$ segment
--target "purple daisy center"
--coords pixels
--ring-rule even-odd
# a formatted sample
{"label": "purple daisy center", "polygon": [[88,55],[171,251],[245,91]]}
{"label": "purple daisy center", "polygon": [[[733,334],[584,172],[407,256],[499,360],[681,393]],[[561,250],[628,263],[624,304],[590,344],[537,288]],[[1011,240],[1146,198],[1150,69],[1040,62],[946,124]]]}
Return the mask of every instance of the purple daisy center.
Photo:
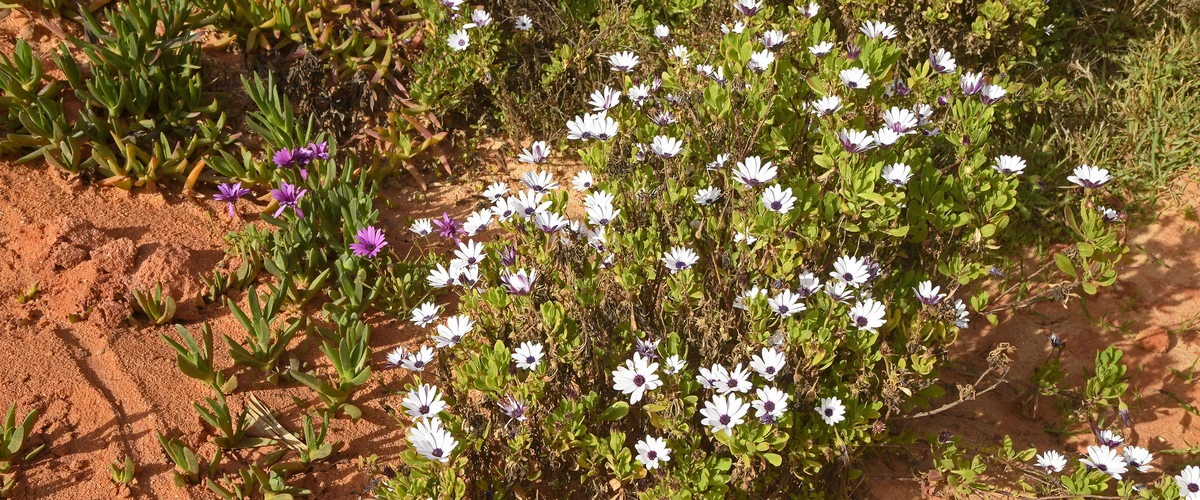
{"label": "purple daisy center", "polygon": [[656,451],[650,450],[646,455],[649,460],[656,460],[656,459],[658,455]]}
{"label": "purple daisy center", "polygon": [[527,356],[526,361],[527,364],[532,364],[536,361],[534,357],[532,356]]}
{"label": "purple daisy center", "polygon": [[633,383],[637,386],[642,386],[646,381],[645,377],[643,375],[637,374],[639,375],[635,375],[633,379]]}
{"label": "purple daisy center", "polygon": [[833,409],[831,408],[827,408],[824,410],[824,414],[828,417],[832,417],[834,413]]}
{"label": "purple daisy center", "polygon": [[866,326],[868,323],[868,319],[865,317],[859,316],[856,320],[856,324],[861,327]]}
{"label": "purple daisy center", "polygon": [[419,408],[419,413],[424,414],[428,414],[430,410],[430,408],[428,405],[424,405]]}
{"label": "purple daisy center", "polygon": [[763,406],[764,410],[768,412],[772,412],[775,410],[776,406],[774,402],[770,401],[766,401]]}
{"label": "purple daisy center", "polygon": [[732,420],[730,416],[728,415],[721,415],[719,419],[719,422],[723,425],[729,425]]}
{"label": "purple daisy center", "polygon": [[770,374],[774,374],[776,370],[776,368],[772,366],[768,366],[765,370],[766,373]]}
{"label": "purple daisy center", "polygon": [[444,451],[440,448],[435,448],[431,453],[432,455],[436,457],[440,457],[443,455]]}

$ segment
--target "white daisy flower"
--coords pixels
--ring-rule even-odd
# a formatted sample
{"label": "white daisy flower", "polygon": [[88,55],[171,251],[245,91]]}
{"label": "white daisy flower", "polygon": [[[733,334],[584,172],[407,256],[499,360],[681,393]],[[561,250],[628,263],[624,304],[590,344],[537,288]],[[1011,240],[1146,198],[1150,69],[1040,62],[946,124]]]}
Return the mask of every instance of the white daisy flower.
{"label": "white daisy flower", "polygon": [[767,301],[772,312],[776,315],[785,318],[797,313],[806,310],[806,305],[800,302],[801,298],[790,290],[785,290]]}
{"label": "white daisy flower", "polygon": [[788,40],[789,36],[780,30],[770,30],[765,32],[761,35],[760,40],[767,49],[773,50],[783,45]]}
{"label": "white daisy flower", "polygon": [[1068,181],[1086,188],[1096,188],[1101,186],[1110,181],[1112,178],[1108,170],[1101,168],[1084,164],[1075,168],[1072,175],[1067,177]]}
{"label": "white daisy flower", "polygon": [[858,329],[873,332],[885,323],[884,317],[886,313],[884,305],[872,298],[868,298],[864,301],[861,301],[855,304],[849,312],[849,316],[852,322]]}
{"label": "white daisy flower", "polygon": [[956,299],[954,307],[955,309],[956,318],[954,322],[957,328],[964,329],[969,326],[969,313],[965,305],[961,299]]}
{"label": "white daisy flower", "polygon": [[446,407],[446,403],[442,399],[436,386],[426,384],[422,384],[421,386],[409,392],[402,402],[406,414],[415,419],[429,418],[434,417]]}
{"label": "white daisy flower", "polygon": [[1053,473],[1062,472],[1067,463],[1066,457],[1054,450],[1048,450],[1037,456],[1036,466],[1043,468],[1048,473]]}
{"label": "white daisy flower", "polygon": [[736,394],[715,394],[710,401],[705,401],[705,407],[699,411],[704,417],[700,424],[711,427],[713,433],[723,431],[730,436],[734,427],[744,422],[744,418],[750,406],[742,401]]}
{"label": "white daisy flower", "polygon": [[1200,499],[1200,467],[1189,465],[1184,468],[1179,475],[1174,476],[1178,486],[1179,486],[1181,497],[1187,500],[1196,500]]}
{"label": "white daisy flower", "polygon": [[735,8],[741,13],[746,16],[752,16],[760,10],[762,6],[762,0],[735,0]]}
{"label": "white daisy flower", "polygon": [[448,45],[455,51],[461,51],[466,49],[469,45],[469,36],[465,28],[450,35],[448,39]]}
{"label": "white daisy flower", "polygon": [[897,142],[904,135],[890,129],[885,126],[876,131],[871,133],[871,139],[878,147],[886,149],[889,148]]}
{"label": "white daisy flower", "polygon": [[780,185],[776,184],[766,188],[761,197],[761,202],[766,209],[770,211],[782,214],[787,214],[793,207],[796,199],[792,194],[792,188],[780,189]]}
{"label": "white daisy flower", "polygon": [[593,111],[601,112],[606,111],[616,106],[620,102],[621,92],[613,89],[606,85],[602,90],[594,91],[590,96],[589,104],[593,105]]}
{"label": "white daisy flower", "polygon": [[679,140],[671,137],[659,135],[655,137],[651,145],[651,150],[657,154],[660,158],[671,158],[676,156],[682,151],[683,143]]}
{"label": "white daisy flower", "polygon": [[423,327],[427,326],[439,318],[439,307],[430,300],[417,307],[412,310],[410,321],[419,327]]}
{"label": "white daisy flower", "polygon": [[594,184],[593,174],[589,171],[585,170],[577,173],[572,179],[572,184],[574,189],[579,192],[585,192],[591,188]]}
{"label": "white daisy flower", "polygon": [[700,190],[692,197],[695,203],[701,206],[707,206],[719,200],[723,194],[721,190],[715,187],[708,187]]}
{"label": "white daisy flower", "polygon": [[798,276],[799,286],[797,293],[801,298],[806,298],[816,293],[820,288],[821,283],[817,276],[810,272],[805,271],[800,273]]}
{"label": "white daisy flower", "polygon": [[920,302],[926,305],[931,306],[938,304],[946,297],[946,293],[940,293],[940,286],[934,286],[931,281],[927,280],[919,283],[917,288],[913,288],[916,296]]}
{"label": "white daisy flower", "polygon": [[512,420],[516,420],[522,422],[530,418],[526,415],[528,409],[525,403],[515,398],[511,395],[507,395],[504,399],[496,404],[501,408],[502,412]]}
{"label": "white daisy flower", "polygon": [[717,363],[708,368],[700,367],[698,370],[698,375],[694,378],[706,389],[717,389],[729,379],[729,373],[727,369]]}
{"label": "white daisy flower", "polygon": [[426,218],[427,219],[421,219],[415,220],[408,230],[420,237],[425,237],[432,233],[433,229],[431,220]]}
{"label": "white daisy flower", "polygon": [[681,45],[676,45],[672,47],[669,53],[670,57],[679,61],[683,65],[687,65],[690,57],[688,47]]}
{"label": "white daisy flower", "polygon": [[737,231],[734,235],[734,243],[740,243],[744,242],[748,245],[753,245],[759,239],[748,232]]}
{"label": "white daisy flower", "polygon": [[664,372],[670,375],[676,374],[683,370],[686,366],[686,361],[677,355],[671,355],[664,360],[665,366]]}
{"label": "white daisy flower", "polygon": [[401,365],[405,370],[421,372],[431,362],[435,355],[434,349],[429,346],[423,346],[418,350],[413,352],[406,356]]}
{"label": "white daisy flower", "polygon": [[522,268],[513,273],[502,273],[501,280],[511,295],[528,295],[530,294],[538,276],[537,269],[526,270]]}
{"label": "white daisy flower", "polygon": [[[757,297],[765,297],[767,292],[757,286],[754,286],[750,289],[745,291],[735,298],[734,305],[735,308],[744,310],[748,310],[750,302],[751,302]],[[772,307],[773,310],[777,308]]]}
{"label": "white daisy flower", "polygon": [[837,302],[847,302],[852,296],[852,291],[849,290],[846,282],[835,279],[825,283],[824,288],[825,293],[833,300]]}
{"label": "white daisy flower", "polygon": [[751,57],[747,65],[748,68],[759,73],[766,71],[775,60],[774,54],[769,50],[765,50],[752,53]]}
{"label": "white daisy flower", "polygon": [[630,51],[624,51],[622,52],[618,52],[609,56],[609,62],[612,69],[619,72],[631,72],[632,70],[640,61],[639,57]]}
{"label": "white daisy flower", "polygon": [[888,23],[880,21],[864,21],[860,27],[860,31],[869,38],[881,38],[885,40],[895,39],[897,35],[897,31],[895,27]]}
{"label": "white daisy flower", "polygon": [[818,4],[814,2],[811,2],[800,11],[806,16],[806,17],[810,19],[815,17],[818,13],[820,8]]}
{"label": "white daisy flower", "polygon": [[883,168],[881,174],[882,179],[890,184],[897,186],[903,186],[911,179],[912,175],[911,168],[907,165],[903,163],[894,163]]}
{"label": "white daisy flower", "polygon": [[465,242],[459,241],[458,248],[454,253],[457,258],[462,260],[468,266],[473,266],[483,261],[486,256],[486,252],[482,243],[478,243],[472,239]]}
{"label": "white daisy flower", "polygon": [[602,226],[606,226],[614,220],[619,215],[620,210],[615,208],[610,204],[600,204],[591,206],[586,208],[586,212],[590,224]]}
{"label": "white daisy flower", "polygon": [[496,201],[492,209],[493,214],[501,221],[508,221],[512,216],[517,215],[520,210],[520,205],[517,197],[511,196],[506,199],[500,199]]}
{"label": "white daisy flower", "polygon": [[956,72],[957,67],[956,62],[952,55],[944,49],[940,48],[935,52],[931,52],[929,56],[929,60],[932,68],[938,73],[945,74],[952,74]]}
{"label": "white daisy flower", "polygon": [[653,363],[638,353],[634,353],[633,358],[626,361],[625,365],[617,368],[612,374],[614,382],[614,390],[630,395],[630,404],[636,404],[641,400],[645,392],[658,388],[662,383],[657,374],[658,363]]}
{"label": "white daisy flower", "polygon": [[512,359],[516,364],[518,368],[529,370],[531,371],[536,370],[540,362],[544,355],[543,346],[539,343],[535,343],[527,341],[521,344],[511,355]]}
{"label": "white daisy flower", "polygon": [[845,255],[838,258],[834,264],[834,271],[829,274],[834,278],[842,281],[853,287],[857,287],[867,282],[870,277],[870,273],[866,259]]}
{"label": "white daisy flower", "polygon": [[994,104],[1004,98],[1007,92],[1002,86],[987,84],[989,85],[984,85],[980,91],[980,96],[982,103],[989,105]]}
{"label": "white daisy flower", "polygon": [[533,27],[532,19],[526,15],[520,15],[515,19],[514,24],[515,28],[521,31],[530,31]]}
{"label": "white daisy flower", "polygon": [[445,463],[449,461],[449,457],[458,444],[451,434],[443,428],[441,422],[435,418],[419,420],[408,434],[408,441],[417,452],[426,459]]}
{"label": "white daisy flower", "polygon": [[842,128],[837,134],[839,142],[845,151],[856,154],[864,152],[872,148],[874,144],[874,139],[869,133],[862,131]]}
{"label": "white daisy flower", "polygon": [[883,112],[881,117],[887,128],[901,134],[910,134],[918,125],[918,118],[915,113],[907,109],[897,107],[893,107]]}
{"label": "white daisy flower", "polygon": [[845,420],[846,409],[841,400],[836,397],[821,398],[815,409],[819,414],[822,420],[829,425],[835,425]]}
{"label": "white daisy flower", "polygon": [[750,404],[756,411],[755,416],[763,423],[768,424],[772,424],[784,415],[789,395],[778,389],[773,387],[765,387],[757,389],[756,393],[759,398]]}
{"label": "white daisy flower", "polygon": [[388,365],[394,367],[398,367],[402,365],[407,355],[406,349],[402,346],[399,346],[389,352],[386,357]]}
{"label": "white daisy flower", "polygon": [[434,342],[438,348],[454,347],[463,340],[464,336],[473,329],[474,323],[472,319],[465,315],[459,315],[448,318],[446,324],[438,325],[437,332],[433,337]]}
{"label": "white daisy flower", "polygon": [[835,46],[832,42],[825,41],[808,47],[808,51],[812,54],[817,57],[821,57],[829,53],[833,50]]}
{"label": "white daisy flower", "polygon": [[736,21],[732,27],[722,24],[720,28],[723,34],[741,34],[745,30],[746,26],[742,21]]}
{"label": "white daisy flower", "polygon": [[995,164],[991,167],[996,171],[1005,174],[1013,175],[1014,174],[1022,174],[1026,166],[1026,161],[1018,156],[1001,155],[995,159]]}
{"label": "white daisy flower", "polygon": [[1127,473],[1127,465],[1123,457],[1115,450],[1106,446],[1089,446],[1087,449],[1089,457],[1080,459],[1080,462],[1089,468],[1098,470],[1107,474],[1115,479],[1120,480],[1122,474]]}
{"label": "white daisy flower", "polygon": [[656,469],[660,467],[660,462],[669,462],[671,450],[668,448],[665,440],[661,438],[647,437],[640,441],[634,446],[637,452],[636,459],[648,470]]}
{"label": "white daisy flower", "polygon": [[474,236],[488,229],[492,221],[493,214],[491,209],[484,208],[470,214],[463,223],[463,229],[466,234],[470,236]]}
{"label": "white daisy flower", "polygon": [[769,161],[764,164],[758,156],[746,157],[743,161],[738,162],[733,172],[735,180],[748,187],[756,187],[764,184],[774,179],[777,174],[777,168]]}
{"label": "white daisy flower", "polygon": [[545,233],[554,233],[566,228],[570,225],[569,221],[561,215],[554,212],[547,211],[536,214],[533,219],[536,226]]}
{"label": "white daisy flower", "polygon": [[729,374],[726,380],[717,384],[715,389],[720,393],[738,392],[743,393],[748,392],[752,387],[750,380],[750,370],[739,362]]}
{"label": "white daisy flower", "polygon": [[839,72],[839,77],[843,84],[849,88],[854,89],[864,89],[870,86],[871,82],[870,76],[861,69],[857,67],[852,67]]}
{"label": "white daisy flower", "polygon": [[492,19],[489,13],[481,9],[474,9],[471,14],[472,23],[476,26],[481,28],[487,26],[491,23]]}
{"label": "white daisy flower", "polygon": [[591,191],[585,198],[584,201],[584,207],[592,207],[604,205],[613,205],[615,199],[614,195],[602,190]]}
{"label": "white daisy flower", "polygon": [[709,170],[718,170],[723,169],[730,156],[726,153],[722,153],[717,155],[715,159],[707,164],[706,167]]}
{"label": "white daisy flower", "polygon": [[522,153],[518,156],[518,160],[522,163],[538,164],[543,163],[547,160],[550,151],[546,141],[536,141],[527,148],[523,149]]}
{"label": "white daisy flower", "polygon": [[635,106],[640,107],[650,95],[650,89],[645,83],[629,88],[628,95],[630,100]]}
{"label": "white daisy flower", "polygon": [[531,190],[525,190],[518,194],[515,200],[513,198],[509,198],[510,205],[515,201],[516,205],[516,214],[523,218],[529,218],[548,211],[551,204],[549,201],[543,202],[543,193]]}
{"label": "white daisy flower", "polygon": [[670,37],[670,30],[666,25],[658,24],[654,29],[654,36],[662,41]]}
{"label": "white daisy flower", "polygon": [[614,137],[617,133],[619,129],[619,124],[612,118],[603,113],[591,115],[591,119],[587,122],[588,132],[591,137],[603,142],[610,138]]}
{"label": "white daisy flower", "polygon": [[749,366],[767,381],[773,381],[786,364],[786,360],[783,353],[773,348],[765,347],[761,350],[761,355],[754,355]]}
{"label": "white daisy flower", "polygon": [[960,77],[960,88],[965,95],[972,95],[980,92],[985,84],[983,75],[972,72],[968,72]]}
{"label": "white daisy flower", "polygon": [[1146,473],[1154,468],[1149,464],[1153,459],[1152,455],[1147,449],[1130,445],[1123,448],[1123,457],[1129,468],[1136,470],[1142,473]]}
{"label": "white daisy flower", "polygon": [[837,96],[832,95],[823,97],[810,103],[810,106],[814,113],[821,117],[830,115],[837,111],[841,108],[842,100]]}
{"label": "white daisy flower", "polygon": [[509,191],[509,188],[507,184],[503,182],[493,182],[482,194],[483,197],[494,203],[496,201],[503,198]]}
{"label": "white daisy flower", "polygon": [[680,246],[675,246],[670,251],[663,254],[662,261],[672,274],[689,268],[698,262],[699,258],[697,254],[692,250],[686,247]]}

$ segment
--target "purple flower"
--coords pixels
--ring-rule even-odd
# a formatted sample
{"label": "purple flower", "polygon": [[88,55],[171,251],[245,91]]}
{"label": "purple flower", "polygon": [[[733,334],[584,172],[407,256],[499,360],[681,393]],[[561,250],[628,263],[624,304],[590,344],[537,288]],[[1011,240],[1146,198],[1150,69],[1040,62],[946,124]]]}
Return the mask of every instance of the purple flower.
{"label": "purple flower", "polygon": [[349,246],[356,256],[363,256],[373,258],[388,244],[382,231],[372,225],[359,230],[355,237],[355,242]]}
{"label": "purple flower", "polygon": [[894,90],[895,94],[899,96],[904,97],[908,96],[913,90],[906,84],[905,80],[901,78],[897,78],[894,85]]}
{"label": "purple flower", "polygon": [[861,53],[861,49],[862,48],[851,42],[846,42],[846,51],[848,59],[853,60],[857,60]]}
{"label": "purple flower", "polygon": [[444,211],[441,220],[434,219],[433,223],[438,227],[440,236],[447,238],[451,238],[457,241],[463,232],[462,224],[452,218]]}
{"label": "purple flower", "polygon": [[329,160],[330,156],[328,150],[328,143],[324,141],[319,143],[310,143],[307,147],[314,159]]}
{"label": "purple flower", "polygon": [[306,166],[310,163],[314,156],[314,152],[307,147],[301,147],[293,151],[293,155],[296,165]]}
{"label": "purple flower", "polygon": [[281,182],[279,189],[275,189],[271,191],[272,197],[279,202],[280,206],[278,210],[274,213],[274,217],[278,218],[283,213],[286,208],[291,207],[296,213],[298,217],[304,218],[304,214],[300,209],[298,205],[299,199],[307,193],[307,189],[299,189],[295,186],[285,182]]}
{"label": "purple flower", "polygon": [[273,160],[277,168],[289,168],[295,165],[296,159],[292,151],[286,148],[284,148],[275,152],[273,156]]}
{"label": "purple flower", "polygon": [[251,193],[248,189],[242,188],[240,182],[232,184],[226,183],[218,186],[220,193],[213,196],[213,200],[228,202],[227,208],[230,218],[235,218],[234,202]]}
{"label": "purple flower", "polygon": [[517,256],[516,247],[510,244],[506,244],[500,251],[500,260],[502,265],[506,267],[515,265]]}

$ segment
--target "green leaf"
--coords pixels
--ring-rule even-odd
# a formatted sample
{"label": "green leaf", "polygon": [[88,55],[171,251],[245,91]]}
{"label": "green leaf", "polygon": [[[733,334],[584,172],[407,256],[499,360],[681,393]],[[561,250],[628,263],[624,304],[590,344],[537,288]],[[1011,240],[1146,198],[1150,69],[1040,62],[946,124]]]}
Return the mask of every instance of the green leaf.
{"label": "green leaf", "polygon": [[1055,259],[1057,267],[1066,274],[1074,278],[1078,278],[1076,270],[1073,263],[1066,255],[1060,253],[1055,255]]}
{"label": "green leaf", "polygon": [[624,418],[628,413],[630,409],[629,404],[623,401],[621,401],[614,404],[604,411],[600,418],[606,421],[612,421]]}
{"label": "green leaf", "polygon": [[766,453],[762,455],[770,464],[777,467],[781,465],[782,461],[782,457],[775,453]]}

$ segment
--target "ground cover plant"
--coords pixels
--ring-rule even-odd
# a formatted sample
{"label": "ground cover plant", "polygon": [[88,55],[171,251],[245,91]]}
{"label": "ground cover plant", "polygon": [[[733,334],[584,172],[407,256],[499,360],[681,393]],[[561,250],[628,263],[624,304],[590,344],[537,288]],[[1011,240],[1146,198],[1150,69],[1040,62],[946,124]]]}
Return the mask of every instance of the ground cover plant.
{"label": "ground cover plant", "polygon": [[[1111,139],[1102,127],[1065,128],[1053,121],[1056,110],[1097,114],[1055,66],[1061,58],[1103,50],[1056,34],[1095,21],[1037,1],[897,4],[872,1],[788,4],[763,0],[521,3],[411,0],[372,3],[138,0],[79,8],[47,2],[36,7],[61,42],[47,55],[22,40],[0,62],[1,150],[23,163],[43,161],[80,183],[212,197],[216,216],[240,226],[225,238],[232,267],[203,276],[204,321],[182,321],[183,302],[157,282],[130,289],[132,329],[176,323],[156,334],[174,357],[173,375],[206,391],[190,405],[204,434],[154,433],[173,484],[217,499],[320,497],[322,477],[346,446],[335,431],[365,418],[383,400],[388,425],[404,433],[401,451],[358,459],[375,478],[363,495],[384,498],[630,497],[649,498],[854,498],[871,481],[863,461],[878,450],[924,447],[931,489],[948,496],[1200,498],[1200,470],[1190,462],[1166,462],[1127,431],[1133,395],[1121,349],[1101,349],[1078,384],[1066,382],[1059,336],[1029,385],[1038,397],[1057,400],[1056,432],[1091,435],[1086,453],[962,439],[952,433],[918,437],[904,427],[1009,385],[1016,348],[1004,342],[988,348],[982,369],[959,384],[953,350],[976,327],[1039,303],[1085,301],[1117,283],[1134,198],[1128,192],[1162,184],[1191,164],[1160,148],[1146,171],[1118,171],[1116,165],[1146,145],[1130,133]],[[385,188],[402,182],[429,189],[429,178],[467,186],[464,215],[390,216]],[[1137,86],[1143,74],[1132,69],[1108,93],[1132,97],[1122,112],[1176,124],[1185,134],[1149,140],[1182,148],[1192,130],[1154,101],[1189,103],[1183,86]],[[20,467],[44,448],[26,449],[39,409],[17,426],[14,404],[2,429],[0,496],[15,492]],[[505,141],[498,154],[522,164],[518,181],[496,180],[477,168],[484,141]],[[107,465],[106,481],[128,494],[150,467],[124,454]],[[408,346],[383,351],[372,338],[385,321],[406,322],[416,334]],[[255,393],[291,389],[297,430]],[[248,68],[219,82],[209,53],[240,54]],[[1135,44],[1121,64],[1155,67],[1149,46]],[[1161,61],[1187,76],[1194,68],[1182,47]],[[208,320],[223,314],[236,331],[215,336]],[[1190,29],[1160,34],[1174,44],[1195,41]],[[37,300],[38,283],[21,289],[19,303]]]}

